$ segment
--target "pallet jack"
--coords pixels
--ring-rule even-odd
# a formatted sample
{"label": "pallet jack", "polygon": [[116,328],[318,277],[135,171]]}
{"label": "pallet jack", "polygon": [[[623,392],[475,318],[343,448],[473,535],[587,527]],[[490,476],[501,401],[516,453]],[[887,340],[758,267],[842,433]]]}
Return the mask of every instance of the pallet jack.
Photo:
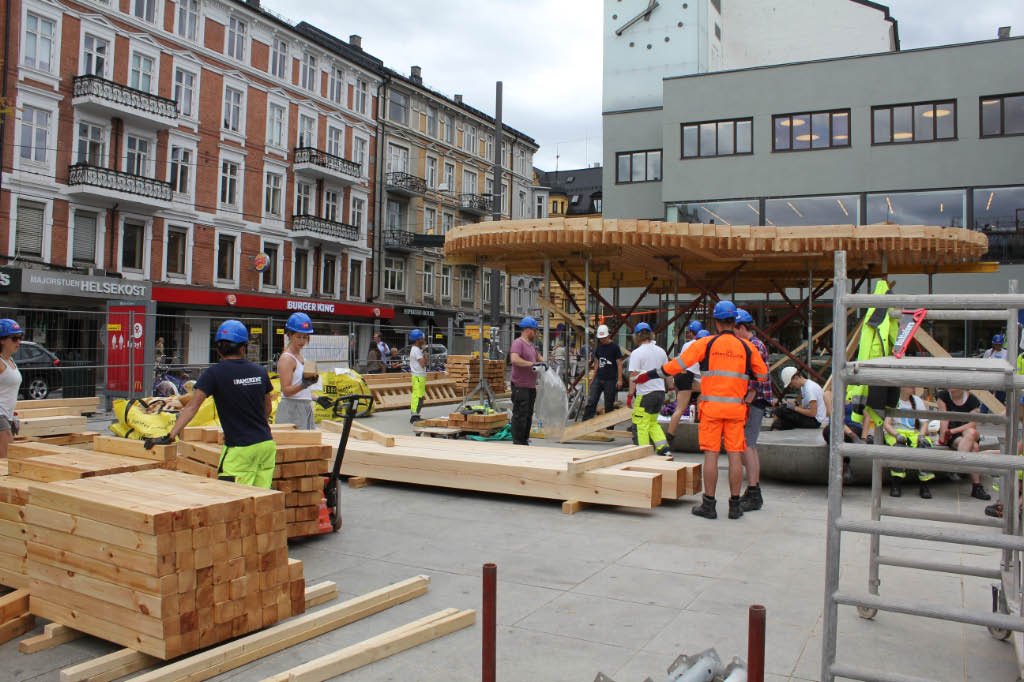
{"label": "pallet jack", "polygon": [[359,394],[350,394],[335,398],[332,410],[333,416],[343,418],[343,425],[338,447],[331,471],[324,480],[323,497],[321,504],[319,519],[319,530],[320,534],[336,532],[342,527],[342,516],[340,508],[340,490],[341,486],[340,473],[353,422],[359,411],[359,401],[364,400],[372,400],[372,396]]}

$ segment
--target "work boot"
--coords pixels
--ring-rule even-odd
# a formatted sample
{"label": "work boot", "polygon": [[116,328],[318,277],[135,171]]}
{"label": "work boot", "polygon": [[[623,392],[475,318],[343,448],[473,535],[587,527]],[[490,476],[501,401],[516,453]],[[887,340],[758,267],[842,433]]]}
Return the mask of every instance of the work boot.
{"label": "work boot", "polygon": [[929,487],[926,483],[921,482],[919,486],[919,494],[920,498],[925,499],[932,499],[932,494]]}
{"label": "work boot", "polygon": [[897,498],[902,496],[902,487],[900,479],[893,477],[890,482],[890,491],[889,493],[891,497],[897,497]]}
{"label": "work boot", "polygon": [[410,421],[411,425],[416,423],[422,419],[420,415],[418,414],[412,414],[410,417]]}
{"label": "work boot", "polygon": [[759,486],[749,486],[740,499],[740,509],[744,512],[753,511],[761,509],[763,505],[763,501],[760,488]]}
{"label": "work boot", "polygon": [[986,501],[991,499],[991,495],[987,493],[983,485],[979,483],[975,484],[972,484],[971,497],[981,500],[985,500]]}
{"label": "work boot", "polygon": [[986,506],[984,511],[987,516],[998,518],[1003,518],[1003,506],[1001,502],[998,502],[993,504]]}
{"label": "work boot", "polygon": [[842,478],[843,485],[853,484],[853,477],[851,465],[849,459],[844,459],[843,463]]}
{"label": "work boot", "polygon": [[673,461],[673,457],[671,449],[668,445],[663,445],[658,447],[655,454],[660,457],[666,458],[666,461]]}
{"label": "work boot", "polygon": [[741,498],[738,496],[732,496],[729,501],[729,506],[728,519],[737,519],[743,516],[743,511],[741,507]]}
{"label": "work boot", "polygon": [[702,495],[702,504],[692,509],[692,514],[709,519],[717,519],[716,502],[716,498]]}

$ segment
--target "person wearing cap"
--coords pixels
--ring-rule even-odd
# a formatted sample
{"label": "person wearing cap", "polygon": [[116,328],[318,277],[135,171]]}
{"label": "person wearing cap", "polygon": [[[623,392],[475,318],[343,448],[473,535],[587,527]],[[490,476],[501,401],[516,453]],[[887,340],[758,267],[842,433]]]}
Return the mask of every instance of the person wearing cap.
{"label": "person wearing cap", "polygon": [[12,357],[19,347],[23,336],[23,330],[17,321],[3,317],[0,321],[0,458],[6,458],[9,444],[17,434],[18,424],[15,414],[15,409],[22,380],[22,375]]}
{"label": "person wearing cap", "polygon": [[[1008,360],[1008,351],[1004,346],[1005,338],[1001,333],[996,333],[991,340],[992,346],[983,353],[983,359],[995,359]],[[993,394],[999,402],[1005,405],[1005,398],[1006,396],[1004,391],[998,391]],[[986,405],[982,405],[982,413],[988,413],[989,409]]]}
{"label": "person wearing cap", "polygon": [[768,376],[768,367],[754,346],[735,335],[737,309],[734,303],[724,300],[716,303],[712,312],[717,334],[699,339],[677,358],[664,364],[660,369],[638,376],[637,382],[678,374],[695,362],[700,363],[701,383],[699,445],[704,454],[703,475],[704,493],[701,505],[692,509],[692,513],[709,519],[717,518],[715,494],[718,480],[718,455],[724,443],[729,462],[729,519],[738,519],[744,514],[739,502],[743,475],[742,455],[746,447],[744,432],[747,410],[746,399],[751,378],[765,380]]}
{"label": "person wearing cap", "polygon": [[296,312],[289,317],[285,325],[286,347],[278,359],[277,370],[280,379],[282,398],[278,405],[275,415],[275,424],[294,424],[298,429],[311,430],[315,428],[313,409],[312,405],[313,397],[310,387],[317,382],[318,376],[305,377],[306,362],[302,352],[309,342],[314,331],[312,321],[306,313]]}
{"label": "person wearing cap", "polygon": [[[680,372],[673,377],[673,383],[675,390],[675,401],[676,405],[670,418],[666,434],[670,445],[674,440],[676,431],[683,414],[688,410],[693,393],[695,389],[699,392],[700,367],[698,362],[687,367],[687,372]],[[685,352],[696,340],[711,335],[698,320],[692,320],[687,327],[687,336],[693,336],[682,345],[681,352]]]}
{"label": "person wearing cap", "polygon": [[657,421],[665,399],[665,382],[660,377],[649,381],[637,382],[635,378],[651,371],[655,371],[669,360],[665,351],[656,344],[651,326],[644,321],[634,327],[634,335],[637,345],[629,357],[630,386],[627,403],[633,407],[632,422],[636,428],[636,444],[641,445],[654,445],[656,455],[672,458],[666,435]]}
{"label": "person wearing cap", "polygon": [[536,397],[537,373],[547,368],[534,344],[539,325],[532,316],[524,316],[518,324],[522,334],[512,342],[510,349],[512,396],[512,410],[511,429],[514,445],[529,445],[529,437],[532,425],[532,418]]}
{"label": "person wearing cap", "polygon": [[784,391],[792,388],[800,391],[801,395],[799,404],[788,404],[781,402],[775,410],[775,419],[772,425],[771,430],[788,430],[801,428],[812,429],[819,429],[828,424],[829,420],[822,387],[816,382],[800,375],[796,367],[788,366],[780,371],[780,382]]}
{"label": "person wearing cap", "polygon": [[[771,405],[773,397],[771,380],[751,378],[746,398],[748,409],[744,430],[746,447],[742,457],[747,479],[747,488],[741,497],[741,508],[744,512],[758,510],[764,505],[759,482],[759,458],[757,444],[766,409]],[[741,308],[737,310],[736,325],[736,335],[752,344],[767,366],[769,354],[765,345],[754,333],[754,320],[749,312]]]}
{"label": "person wearing cap", "polygon": [[602,324],[598,326],[596,333],[598,343],[593,352],[594,357],[592,363],[594,371],[586,405],[582,418],[585,421],[595,416],[597,404],[603,393],[605,413],[610,413],[613,409],[618,390],[623,388],[623,374],[622,370],[623,354],[618,344],[613,342],[607,325]]}
{"label": "person wearing cap", "polygon": [[426,368],[428,359],[423,350],[426,342],[424,333],[419,329],[413,329],[409,334],[409,340],[411,344],[409,358],[409,364],[412,384],[410,410],[411,410],[410,423],[414,423],[421,420],[420,412],[426,393]]}
{"label": "person wearing cap", "polygon": [[169,434],[159,439],[147,439],[146,446],[172,443],[194,417],[207,396],[213,396],[224,435],[224,444],[218,467],[218,479],[269,489],[271,486],[276,457],[276,446],[273,440],[268,420],[272,410],[271,393],[273,389],[268,373],[263,367],[245,359],[249,338],[248,331],[244,324],[236,320],[227,320],[218,327],[214,339],[215,347],[220,359],[201,374],[194,388],[195,397],[183,408]]}

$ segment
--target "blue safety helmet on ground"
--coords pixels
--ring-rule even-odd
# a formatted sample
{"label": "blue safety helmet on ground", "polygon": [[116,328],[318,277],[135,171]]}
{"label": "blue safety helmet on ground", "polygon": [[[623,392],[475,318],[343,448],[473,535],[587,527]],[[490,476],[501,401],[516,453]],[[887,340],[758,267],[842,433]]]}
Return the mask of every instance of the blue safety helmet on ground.
{"label": "blue safety helmet on ground", "polygon": [[314,334],[313,325],[311,319],[307,314],[300,312],[296,312],[291,315],[286,322],[285,329],[290,332],[297,333]]}
{"label": "blue safety helmet on ground", "polygon": [[649,332],[653,332],[652,328],[649,324],[645,322],[641,322],[636,325],[633,333],[636,334],[646,331]]}
{"label": "blue safety helmet on ground", "polygon": [[992,345],[1001,345],[1005,343],[1005,337],[1001,334],[995,334],[992,338]]}
{"label": "blue safety helmet on ground", "polygon": [[708,336],[711,336],[711,332],[707,330],[702,329],[701,331],[696,334],[695,338],[698,339],[704,338]]}
{"label": "blue safety helmet on ground", "polygon": [[712,315],[715,320],[734,320],[737,315],[737,309],[734,303],[726,300],[721,300],[714,307]]}
{"label": "blue safety helmet on ground", "polygon": [[9,318],[2,318],[0,321],[0,338],[4,338],[17,335],[23,335],[23,330],[17,321]]}
{"label": "blue safety helmet on ground", "polygon": [[410,342],[414,343],[424,338],[424,332],[419,329],[413,329],[408,336]]}
{"label": "blue safety helmet on ground", "polygon": [[736,311],[736,324],[753,324],[754,320],[750,313],[744,309],[738,308]]}
{"label": "blue safety helmet on ground", "polygon": [[531,316],[524,316],[520,321],[517,326],[522,329],[538,329],[539,326],[535,318]]}
{"label": "blue safety helmet on ground", "polygon": [[226,341],[233,343],[247,343],[249,340],[249,335],[247,329],[244,324],[237,320],[227,320],[219,326],[215,335],[215,342]]}
{"label": "blue safety helmet on ground", "polygon": [[696,335],[698,333],[704,329],[702,323],[698,320],[691,320],[687,326],[688,331]]}

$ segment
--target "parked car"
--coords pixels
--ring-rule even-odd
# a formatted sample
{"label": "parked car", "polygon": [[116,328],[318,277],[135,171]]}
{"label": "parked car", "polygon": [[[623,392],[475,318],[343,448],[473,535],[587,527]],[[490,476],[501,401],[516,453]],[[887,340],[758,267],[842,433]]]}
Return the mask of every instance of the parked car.
{"label": "parked car", "polygon": [[[444,371],[447,361],[448,351],[445,345],[439,344],[429,344],[424,347],[424,351],[428,356],[428,371]],[[408,345],[399,350],[399,354],[403,371],[409,371],[409,356],[412,345]]]}
{"label": "parked car", "polygon": [[22,375],[22,382],[20,390],[21,395],[28,399],[44,399],[52,392],[58,390],[62,387],[62,371],[60,359],[55,353],[36,343],[27,341],[23,341],[12,357]]}

